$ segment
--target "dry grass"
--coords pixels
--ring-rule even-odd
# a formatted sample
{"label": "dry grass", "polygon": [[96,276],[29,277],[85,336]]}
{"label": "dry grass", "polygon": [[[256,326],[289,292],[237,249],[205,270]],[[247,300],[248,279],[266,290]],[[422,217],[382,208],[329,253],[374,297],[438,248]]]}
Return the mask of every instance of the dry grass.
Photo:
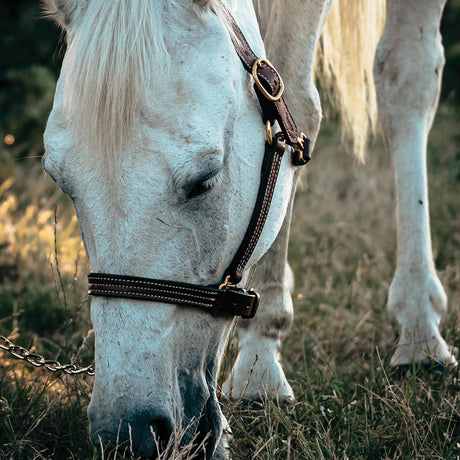
{"label": "dry grass", "polygon": [[[448,374],[430,373],[417,369],[401,380],[391,378],[388,361],[396,342],[396,332],[385,310],[386,298],[395,263],[395,230],[393,184],[389,155],[381,145],[376,145],[365,166],[359,166],[339,148],[334,122],[324,127],[302,191],[297,198],[290,251],[290,258],[296,277],[295,305],[296,315],[292,330],[284,344],[284,366],[297,397],[296,403],[283,404],[273,400],[263,406],[247,406],[225,401],[224,409],[233,431],[231,451],[236,460],[267,459],[460,459],[460,386],[458,369]],[[19,342],[59,355],[74,355],[89,327],[83,283],[73,280],[76,252],[66,256],[73,223],[66,205],[60,204],[57,232],[63,283],[57,278],[53,244],[54,201],[30,193],[34,185],[2,192],[22,197],[18,206],[6,205],[9,222],[18,222],[29,204],[35,207],[25,225],[24,235],[0,253],[0,268],[4,281],[0,288],[1,317],[12,316],[12,299],[25,311],[16,318]],[[134,458],[108,449],[102,454],[89,443],[85,410],[91,393],[91,380],[47,376],[43,372],[31,371],[20,363],[13,363],[2,354],[0,364],[0,459],[111,459]],[[437,267],[449,297],[449,311],[442,325],[444,335],[450,344],[460,348],[460,160],[459,113],[444,106],[438,116],[429,146],[430,190],[433,242]],[[31,305],[44,315],[55,319],[37,329],[26,317]],[[64,291],[67,304],[66,317],[73,320],[64,331],[55,312],[62,307]],[[0,333],[10,334],[13,320],[0,322]],[[41,230],[46,237],[22,251]],[[47,186],[42,189],[41,196],[54,196]],[[73,347],[62,348],[65,336]],[[82,358],[91,359],[86,346]],[[23,288],[11,291],[18,282]],[[48,339],[36,338],[44,332]]]}

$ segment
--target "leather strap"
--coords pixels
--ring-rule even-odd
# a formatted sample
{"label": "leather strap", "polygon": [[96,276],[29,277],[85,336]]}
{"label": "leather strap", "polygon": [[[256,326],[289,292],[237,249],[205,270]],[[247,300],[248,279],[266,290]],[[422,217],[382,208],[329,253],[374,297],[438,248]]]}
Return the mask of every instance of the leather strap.
{"label": "leather strap", "polygon": [[283,154],[287,148],[292,149],[274,138],[272,146],[266,141],[264,160],[262,165],[260,183],[257,198],[250,222],[242,242],[234,258],[224,274],[224,280],[228,279],[229,284],[236,284],[240,282],[242,278],[244,270],[254,250],[262,232],[267,218],[275,188]]}
{"label": "leather strap", "polygon": [[225,272],[221,286],[203,286],[179,282],[110,274],[92,273],[88,274],[89,295],[97,296],[138,299],[202,308],[211,311],[226,313],[251,318],[255,315],[259,302],[259,295],[253,290],[246,291],[235,285],[241,281],[244,270],[253,253],[264,227],[270,207],[283,155],[288,150],[291,154],[291,160],[296,165],[303,165],[310,160],[310,142],[302,132],[300,134],[283,97],[284,85],[278,73],[268,60],[258,58],[252,50],[226,4],[222,1],[227,21],[233,32],[232,40],[236,51],[245,69],[252,74],[255,82],[255,89],[261,105],[263,120],[271,125],[277,120],[282,132],[275,137],[267,139],[261,171],[261,178],[257,198],[248,228],[241,244],[231,263]]}
{"label": "leather strap", "polygon": [[160,302],[193,307],[197,307],[216,312],[227,313],[249,319],[255,316],[259,302],[259,295],[254,291],[247,291],[243,289],[223,289],[169,281],[127,276],[121,276],[97,273],[88,274],[89,295],[97,296],[136,299]]}
{"label": "leather strap", "polygon": [[311,142],[303,133],[299,131],[292,115],[283,96],[284,88],[283,80],[273,65],[267,59],[259,58],[252,50],[238,24],[232,14],[225,1],[221,0],[221,4],[225,13],[227,21],[233,33],[231,36],[232,42],[245,70],[252,74],[255,81],[254,88],[259,100],[262,110],[262,116],[264,124],[268,121],[272,126],[277,121],[283,134],[283,140],[294,148],[292,161],[296,165],[302,165],[307,163],[310,159],[310,148]]}

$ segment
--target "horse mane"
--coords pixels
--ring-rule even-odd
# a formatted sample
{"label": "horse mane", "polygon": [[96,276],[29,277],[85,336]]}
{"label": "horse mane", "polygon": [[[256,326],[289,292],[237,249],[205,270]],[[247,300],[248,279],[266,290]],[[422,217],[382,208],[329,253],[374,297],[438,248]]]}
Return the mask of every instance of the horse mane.
{"label": "horse mane", "polygon": [[121,151],[130,134],[143,96],[143,89],[152,87],[159,69],[168,65],[168,55],[163,38],[162,2],[149,0],[94,0],[88,3],[85,9],[68,32],[63,103],[65,114],[73,119],[74,133],[79,142],[107,155],[113,156]]}
{"label": "horse mane", "polygon": [[[62,5],[53,1],[45,0],[45,14],[55,20],[62,26],[67,28],[67,52],[65,58],[65,72],[63,98],[64,114],[73,121],[75,139],[85,150],[100,152],[107,157],[115,159],[122,150],[132,131],[146,88],[156,88],[158,84],[158,72],[168,69],[169,59],[163,36],[163,2],[148,0],[93,0],[87,3],[69,29],[65,21]],[[224,13],[220,2],[215,0],[194,0],[202,9],[211,8],[219,18],[224,18]]]}
{"label": "horse mane", "polygon": [[[359,160],[363,161],[369,137],[376,132],[378,124],[377,103],[373,74],[374,55],[385,21],[385,0],[335,0],[328,15],[320,41],[316,56],[314,73],[321,89],[323,100],[330,101],[333,110],[338,112],[341,122],[342,137],[351,148]],[[306,8],[302,7],[301,0],[253,0],[255,5],[262,33],[269,30],[271,35],[282,41],[285,34],[293,32],[284,28],[282,17],[290,12],[296,15],[309,13]],[[271,41],[267,39],[266,44],[268,57],[274,55],[270,49]],[[294,87],[301,87],[304,82],[294,82]],[[302,56],[291,57],[299,62]],[[302,17],[295,22],[302,24]],[[300,45],[298,53],[302,53]],[[298,37],[303,33],[299,30]]]}

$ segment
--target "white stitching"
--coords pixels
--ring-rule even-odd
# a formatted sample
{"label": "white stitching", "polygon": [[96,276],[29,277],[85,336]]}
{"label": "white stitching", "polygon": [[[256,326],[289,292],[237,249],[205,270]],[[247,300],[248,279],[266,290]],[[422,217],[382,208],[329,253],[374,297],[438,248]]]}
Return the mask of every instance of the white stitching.
{"label": "white stitching", "polygon": [[238,271],[242,272],[250,258],[257,244],[259,238],[263,230],[263,225],[261,228],[260,224],[265,221],[268,216],[270,205],[276,185],[277,174],[273,174],[273,170],[279,170],[281,162],[281,157],[277,154],[273,161],[269,178],[266,189],[267,193],[264,195],[264,199],[259,217],[256,224],[255,230],[252,235],[244,256],[238,264]]}
{"label": "white stitching", "polygon": [[[213,293],[210,293],[210,298],[205,297],[195,294],[183,293],[172,290],[161,290],[157,295],[163,295],[168,294],[172,295],[187,296],[193,299],[198,299],[206,301],[214,301],[217,295]],[[132,293],[136,294],[140,290],[147,290],[152,288],[137,286],[115,285],[103,285],[99,284],[96,288],[98,289],[105,290],[108,288],[117,289],[133,289]],[[147,295],[155,295],[153,294],[144,294]],[[118,292],[124,292],[123,290]],[[188,298],[183,300],[189,300]]]}
{"label": "white stitching", "polygon": [[178,299],[170,297],[166,297],[149,294],[142,293],[138,292],[134,293],[126,293],[122,291],[100,290],[91,290],[92,295],[98,295],[103,296],[109,294],[113,294],[117,296],[122,296],[128,298],[133,295],[141,296],[147,298],[158,300],[162,300],[180,304],[182,302],[187,302],[187,304],[201,306],[209,308],[213,307],[214,305],[213,303],[209,303],[193,302],[192,300],[182,299]]}
{"label": "white stitching", "polygon": [[[93,274],[95,280],[103,282],[115,282],[139,284],[143,284],[148,286],[157,287],[161,287],[169,289],[179,289],[185,291],[193,292],[199,294],[203,294],[203,291],[194,288],[190,288],[185,286],[168,284],[164,282],[153,281],[148,281],[133,279],[111,278],[112,277],[95,276]],[[214,292],[209,292],[209,295],[215,296]],[[127,288],[133,287],[131,286],[121,286]],[[187,295],[185,292],[183,295]]]}

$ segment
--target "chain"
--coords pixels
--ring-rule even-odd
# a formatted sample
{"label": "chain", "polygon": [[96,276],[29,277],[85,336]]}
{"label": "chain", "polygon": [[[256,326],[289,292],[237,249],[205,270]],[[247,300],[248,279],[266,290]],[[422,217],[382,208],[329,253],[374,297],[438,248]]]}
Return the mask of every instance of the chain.
{"label": "chain", "polygon": [[94,366],[83,367],[73,364],[68,364],[62,365],[59,361],[53,360],[46,360],[43,356],[33,353],[23,347],[13,344],[10,340],[5,337],[0,335],[0,349],[7,351],[12,356],[17,359],[26,361],[35,367],[43,367],[52,372],[57,372],[61,371],[71,375],[84,374],[91,376],[95,375]]}

